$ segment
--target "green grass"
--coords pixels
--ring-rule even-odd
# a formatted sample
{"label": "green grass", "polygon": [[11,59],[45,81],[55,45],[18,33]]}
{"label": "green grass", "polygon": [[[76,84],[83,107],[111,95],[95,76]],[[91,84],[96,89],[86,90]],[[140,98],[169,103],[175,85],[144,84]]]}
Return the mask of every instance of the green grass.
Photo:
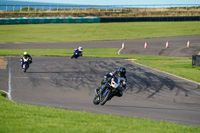
{"label": "green grass", "polygon": [[0,132],[3,133],[29,133],[27,132],[36,133],[77,133],[102,133],[106,132],[125,133],[168,133],[195,133],[200,132],[200,127],[187,126],[179,124],[167,122],[156,121],[145,119],[124,117],[108,115],[100,114],[96,114],[85,112],[74,111],[59,109],[48,107],[43,107],[12,102],[3,97],[4,93],[0,91]]}
{"label": "green grass", "polygon": [[163,37],[172,36],[193,35],[200,34],[200,21],[193,21],[191,22],[141,22],[119,23],[110,23],[76,24],[35,24],[13,25],[0,25],[0,43],[11,42],[17,43],[26,42],[68,42],[83,41],[104,40],[108,40],[131,39],[144,38]]}
{"label": "green grass", "polygon": [[[26,51],[32,55],[39,56],[71,56],[73,53],[74,49],[0,49],[0,56],[22,56],[24,51]],[[118,57],[118,53],[117,55],[118,49],[108,48],[107,48],[89,49],[91,48],[87,49],[84,49],[84,53],[83,51],[84,56],[89,57]]]}
{"label": "green grass", "polygon": [[[134,55],[117,55],[118,49],[114,48],[103,48],[93,49],[87,48],[89,49],[84,49],[83,56],[86,57],[107,57],[122,58],[137,59],[135,62],[154,68],[160,70],[174,74],[181,77],[195,81],[200,83],[200,68],[192,66],[192,62],[191,58],[187,57],[176,57],[158,56],[154,56]],[[40,56],[71,56],[73,52],[73,49],[0,49],[0,56],[21,56],[24,51],[29,51],[27,52],[31,54],[29,55]]]}

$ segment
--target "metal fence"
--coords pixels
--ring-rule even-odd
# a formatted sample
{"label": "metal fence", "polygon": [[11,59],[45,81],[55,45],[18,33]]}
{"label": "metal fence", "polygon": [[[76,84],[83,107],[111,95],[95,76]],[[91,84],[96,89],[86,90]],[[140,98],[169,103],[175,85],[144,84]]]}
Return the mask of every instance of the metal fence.
{"label": "metal fence", "polygon": [[170,4],[166,5],[0,5],[0,11],[3,12],[18,12],[22,13],[26,12],[30,13],[39,12],[85,12],[89,11],[89,12],[93,11],[100,12],[120,12],[128,10],[139,11],[158,11],[162,12],[167,11],[200,11],[200,5],[198,4],[174,4],[168,5]]}

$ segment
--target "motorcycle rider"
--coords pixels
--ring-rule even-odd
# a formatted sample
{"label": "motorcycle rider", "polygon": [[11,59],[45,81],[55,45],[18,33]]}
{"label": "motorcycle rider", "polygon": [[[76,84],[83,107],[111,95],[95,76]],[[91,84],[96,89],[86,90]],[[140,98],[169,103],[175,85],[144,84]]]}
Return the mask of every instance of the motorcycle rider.
{"label": "motorcycle rider", "polygon": [[25,51],[23,54],[22,58],[20,59],[21,65],[22,69],[23,68],[24,60],[22,59],[27,58],[29,58],[28,62],[29,61],[28,63],[31,64],[32,62],[32,57],[28,54],[29,53]]}
{"label": "motorcycle rider", "polygon": [[123,94],[123,92],[126,88],[127,79],[126,78],[126,71],[125,67],[119,67],[117,71],[113,71],[108,73],[104,76],[104,79],[103,79],[99,88],[95,89],[95,94],[98,95],[99,91],[104,89],[106,86],[106,84],[104,83],[108,82],[106,81],[111,82],[111,78],[114,77],[119,77],[121,85],[120,86],[117,90],[117,92],[115,94],[116,96],[121,97]]}
{"label": "motorcycle rider", "polygon": [[[77,57],[82,56],[83,56],[82,52],[83,54],[83,49],[80,45],[78,48],[74,50],[74,53],[77,53]],[[72,55],[71,60],[73,57]]]}

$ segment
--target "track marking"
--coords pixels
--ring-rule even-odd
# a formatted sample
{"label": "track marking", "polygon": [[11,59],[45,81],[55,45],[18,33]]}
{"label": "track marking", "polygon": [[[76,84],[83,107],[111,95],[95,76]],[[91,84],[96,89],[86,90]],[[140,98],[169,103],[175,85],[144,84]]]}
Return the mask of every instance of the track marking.
{"label": "track marking", "polygon": [[8,96],[8,98],[11,102],[12,101],[11,92],[11,69],[10,56],[8,59],[8,70],[9,74],[8,79],[8,94],[7,92]]}
{"label": "track marking", "polygon": [[118,52],[119,56],[122,49],[121,47]]}

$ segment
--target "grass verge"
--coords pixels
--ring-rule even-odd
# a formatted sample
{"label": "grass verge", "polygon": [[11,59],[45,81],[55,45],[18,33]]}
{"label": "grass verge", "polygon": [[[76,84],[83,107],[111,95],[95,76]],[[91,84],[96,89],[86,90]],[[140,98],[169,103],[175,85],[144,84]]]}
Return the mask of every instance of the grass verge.
{"label": "grass verge", "polygon": [[106,40],[112,40],[133,39],[144,38],[163,37],[174,36],[193,35],[200,34],[200,21],[193,21],[191,22],[140,22],[118,23],[106,23],[72,24],[33,24],[11,25],[0,25],[0,43],[11,42],[17,43],[26,42],[76,42],[83,41]]}
{"label": "grass verge", "polygon": [[148,133],[152,132],[157,133],[182,133],[186,132],[189,133],[200,132],[200,127],[187,126],[168,122],[163,122],[137,118],[131,118],[116,116],[100,114],[95,114],[84,112],[74,111],[59,109],[48,107],[43,107],[12,102],[3,97],[3,92],[0,91],[0,132],[4,132],[8,133],[10,132],[21,133],[25,132],[38,133],[38,132],[43,133],[53,133],[57,132],[62,133],[72,132],[83,133],[87,133],[102,132],[100,133],[108,132],[123,133],[121,132],[132,133],[137,133],[139,132],[144,133]]}
{"label": "grass verge", "polygon": [[[195,81],[200,83],[200,68],[198,67],[192,66],[192,62],[191,58],[187,57],[175,57],[159,56],[129,55],[117,55],[118,49],[114,48],[91,49],[87,48],[89,49],[84,49],[83,57],[110,57],[119,58],[138,59],[134,61],[136,62],[153,68],[160,70],[171,73],[178,76]],[[0,49],[0,56],[21,56],[24,51],[29,51],[27,52],[31,55],[40,56],[71,56],[73,52],[73,49]]]}

